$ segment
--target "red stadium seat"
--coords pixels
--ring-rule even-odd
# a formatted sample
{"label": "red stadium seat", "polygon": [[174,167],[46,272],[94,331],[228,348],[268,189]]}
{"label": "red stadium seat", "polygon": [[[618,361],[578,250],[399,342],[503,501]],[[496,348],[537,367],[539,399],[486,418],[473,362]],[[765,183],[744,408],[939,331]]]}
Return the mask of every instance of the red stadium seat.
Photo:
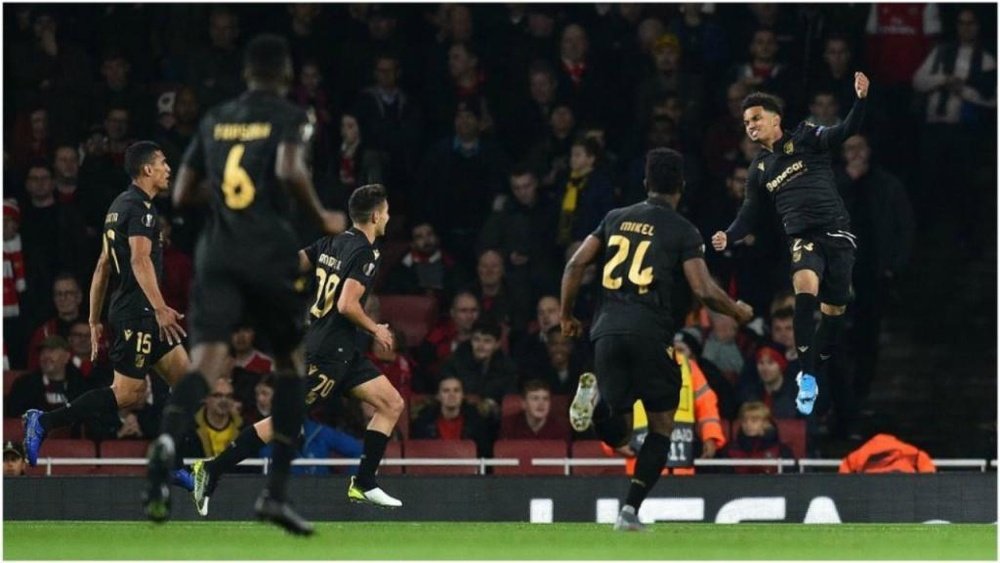
{"label": "red stadium seat", "polygon": [[23,442],[23,424],[21,418],[8,417],[4,417],[3,422],[3,441]]}
{"label": "red stadium seat", "polygon": [[516,394],[508,394],[503,397],[501,407],[501,418],[506,417],[512,414],[518,413],[523,411],[522,395]]}
{"label": "red stadium seat", "polygon": [[801,419],[780,419],[776,421],[779,440],[788,446],[791,450],[796,459],[806,458],[806,422]]}
{"label": "red stadium seat", "polygon": [[3,371],[3,393],[5,398],[8,395],[13,384],[15,380],[25,373],[27,372],[23,371],[13,370]]}
{"label": "red stadium seat", "polygon": [[405,439],[409,437],[410,418],[409,405],[408,403],[404,405],[403,411],[400,415],[397,421],[396,426],[399,432],[401,439]]}
{"label": "red stadium seat", "polygon": [[494,467],[494,474],[501,475],[563,475],[565,471],[563,466],[536,466],[532,464],[532,458],[566,458],[568,453],[566,441],[558,440],[498,440],[494,445],[494,458],[517,458],[521,461],[518,466],[500,466]]}
{"label": "red stadium seat", "polygon": [[[27,469],[28,475],[46,475],[45,457],[71,458],[97,458],[97,450],[93,441],[80,439],[60,439],[48,439],[43,443],[39,453],[37,467]],[[95,473],[95,465],[53,465],[52,470],[52,475],[78,475]]]}
{"label": "red stadium seat", "polygon": [[379,297],[382,319],[393,327],[401,330],[406,336],[408,347],[417,346],[422,342],[427,333],[437,320],[438,312],[438,306],[437,299],[429,296],[409,295],[381,295]]}
{"label": "red stadium seat", "polygon": [[599,458],[621,460],[620,465],[614,466],[577,466],[571,468],[571,475],[625,475],[625,465],[624,458],[618,456],[610,457],[605,453],[599,440],[582,440],[571,443],[572,458],[588,458],[592,459]]}
{"label": "red stadium seat", "polygon": [[[471,440],[409,440],[404,443],[403,450],[406,459],[415,458],[477,459],[475,443]],[[404,469],[406,474],[464,475],[477,474],[480,467],[471,465],[408,466]]]}
{"label": "red stadium seat", "polygon": [[[99,444],[100,458],[145,458],[149,444],[149,440],[105,440]],[[97,468],[95,473],[106,475],[146,475],[146,465],[102,465]]]}
{"label": "red stadium seat", "polygon": [[[404,457],[403,454],[402,442],[398,441],[389,441],[385,453],[383,457],[383,461],[390,459],[396,460]],[[378,474],[383,475],[398,475],[403,473],[403,466],[399,465],[388,465],[384,463],[379,466]]]}
{"label": "red stadium seat", "polygon": [[569,415],[569,405],[572,399],[570,396],[562,395],[551,395],[551,412],[567,420]]}

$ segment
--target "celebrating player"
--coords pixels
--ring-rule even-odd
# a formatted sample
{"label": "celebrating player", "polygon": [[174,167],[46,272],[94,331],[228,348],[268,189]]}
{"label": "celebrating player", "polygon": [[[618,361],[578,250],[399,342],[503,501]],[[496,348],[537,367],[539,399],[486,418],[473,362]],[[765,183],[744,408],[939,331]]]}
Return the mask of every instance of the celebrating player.
{"label": "celebrating player", "polygon": [[[737,243],[748,235],[754,227],[761,200],[770,195],[790,242],[792,282],[796,296],[794,325],[795,341],[802,363],[802,370],[797,377],[799,388],[796,403],[799,411],[807,415],[812,412],[819,391],[815,376],[818,363],[828,361],[851,294],[852,271],[857,247],[855,237],[849,230],[850,218],[836,187],[831,166],[831,151],[859,131],[870,81],[862,72],[855,75],[856,100],[845,121],[837,126],[825,127],[803,122],[787,135],[781,127],[782,109],[780,101],[773,96],[760,93],[749,94],[742,103],[746,135],[765,149],[750,164],[744,203],[730,227],[713,235],[712,244],[717,251],[723,251],[731,241]],[[815,319],[817,301],[821,301],[820,308],[822,316],[817,327]]]}
{"label": "celebrating player", "polygon": [[647,201],[610,211],[566,264],[562,282],[561,323],[563,334],[572,337],[581,335],[581,323],[571,315],[585,268],[601,255],[603,300],[590,332],[595,343],[595,369],[600,378],[588,372],[582,375],[570,411],[571,425],[582,432],[593,422],[601,440],[615,448],[627,448],[632,428],[632,404],[640,398],[647,412],[649,433],[638,454],[635,475],[615,525],[615,530],[638,530],[643,528],[637,517],[639,507],[656,482],[666,462],[681,385],[681,371],[674,358],[672,340],[677,328],[671,314],[672,281],[680,265],[694,294],[710,308],[745,323],[754,316],[751,306],[734,301],[712,280],[704,260],[704,244],[698,230],[675,210],[684,186],[682,154],[661,147],[647,153],[645,185],[649,194]]}
{"label": "celebrating player", "polygon": [[[246,311],[268,335],[276,356],[276,378],[273,413],[273,466],[267,485],[254,506],[258,517],[275,523],[296,534],[309,535],[314,529],[286,501],[286,485],[303,417],[303,366],[292,355],[303,337],[303,302],[295,283],[299,275],[298,243],[290,220],[289,203],[284,186],[298,201],[300,208],[331,234],[342,232],[347,220],[340,214],[324,211],[317,199],[304,159],[312,129],[307,113],[284,99],[294,73],[286,39],[272,35],[260,35],[249,42],[243,63],[248,92],[207,112],[184,156],[173,200],[179,206],[207,199],[212,213],[197,245],[191,315],[193,370],[178,382],[164,411],[161,434],[150,447],[145,511],[152,520],[163,521],[169,516],[170,500],[165,481],[175,456],[175,446],[186,432],[203,396],[223,371],[231,333]],[[198,192],[199,180],[205,176],[211,188],[207,194]]]}
{"label": "celebrating player", "polygon": [[[373,245],[377,237],[383,236],[390,215],[384,187],[376,184],[357,188],[349,198],[349,215],[355,226],[336,237],[323,237],[299,253],[302,271],[310,271],[315,267],[318,295],[309,310],[311,321],[306,337],[309,390],[304,404],[348,393],[372,405],[375,411],[364,437],[363,453],[357,476],[351,478],[347,493],[350,500],[387,507],[400,507],[402,503],[384,492],[376,483],[375,474],[383,456],[392,430],[404,407],[403,399],[390,382],[357,347],[357,330],[363,330],[373,335],[379,345],[392,349],[393,335],[386,324],[377,324],[364,312],[364,305],[378,268],[379,253]],[[226,450],[214,459],[194,464],[194,497],[199,514],[207,515],[209,500],[221,476],[247,457],[254,456],[274,435],[270,416],[244,431]]]}
{"label": "celebrating player", "polygon": [[[94,420],[106,415],[117,415],[120,410],[140,409],[145,403],[147,391],[146,375],[152,369],[172,386],[180,380],[189,368],[189,357],[180,342],[186,334],[177,321],[184,316],[166,305],[158,285],[162,275],[162,246],[157,209],[152,203],[155,196],[169,188],[170,168],[160,147],[150,141],[140,141],[128,147],[125,154],[125,168],[133,182],[112,203],[106,215],[102,238],[102,250],[92,278],[90,293],[91,360],[96,360],[103,331],[101,314],[109,279],[113,276],[116,282],[108,314],[113,340],[111,351],[114,373],[112,385],[87,392],[64,407],[47,413],[34,409],[27,411],[23,418],[25,430],[25,449],[29,465],[35,466],[41,444],[49,431],[87,419]],[[190,476],[183,470],[172,470],[172,478],[177,484],[191,489]]]}

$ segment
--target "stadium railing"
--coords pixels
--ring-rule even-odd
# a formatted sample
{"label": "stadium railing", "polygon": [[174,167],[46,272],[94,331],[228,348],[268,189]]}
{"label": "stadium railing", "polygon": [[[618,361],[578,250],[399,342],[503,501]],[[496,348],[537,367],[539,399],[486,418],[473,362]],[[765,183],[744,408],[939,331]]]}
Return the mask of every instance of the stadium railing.
{"label": "stadium railing", "polygon": [[[800,473],[805,473],[808,468],[838,469],[841,463],[840,459],[695,459],[695,467],[776,467],[779,473],[783,473],[784,468],[797,466]],[[517,466],[519,462],[518,458],[470,458],[466,459],[444,458],[389,458],[382,461],[382,465],[403,466],[476,466],[480,475],[486,474],[486,467]],[[91,465],[95,466],[114,465],[138,466],[147,464],[146,458],[98,458],[47,457],[38,459],[38,465],[46,468],[46,476],[51,475],[53,466],[80,465]],[[565,475],[570,475],[571,467],[598,466],[624,466],[626,458],[532,458],[532,466],[563,466]],[[997,467],[997,460],[975,459],[933,459],[935,466],[939,468],[958,469],[974,469],[985,473],[988,467]],[[336,458],[332,459],[297,459],[291,463],[296,466],[353,466],[359,463],[359,459]],[[262,467],[262,473],[267,474],[271,462],[267,459],[247,459],[238,465]],[[202,458],[185,458],[185,464],[190,464]]]}

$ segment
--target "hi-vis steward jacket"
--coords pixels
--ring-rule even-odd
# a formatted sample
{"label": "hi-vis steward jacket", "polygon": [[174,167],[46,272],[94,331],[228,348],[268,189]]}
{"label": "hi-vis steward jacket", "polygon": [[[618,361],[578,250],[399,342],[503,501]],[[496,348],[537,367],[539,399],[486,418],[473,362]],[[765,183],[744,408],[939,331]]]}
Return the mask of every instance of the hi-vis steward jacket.
{"label": "hi-vis steward jacket", "polygon": [[[682,381],[679,404],[674,418],[675,424],[671,437],[671,443],[666,466],[662,474],[694,475],[694,443],[695,431],[703,443],[708,440],[713,440],[720,451],[726,444],[726,439],[722,429],[722,422],[718,410],[716,394],[709,386],[703,373],[695,360],[690,360],[679,353],[675,353],[675,358],[681,368]],[[647,416],[641,401],[636,401],[633,410],[633,427],[635,432],[645,434],[648,426]],[[630,457],[626,466],[628,475],[634,475],[636,459]],[[613,455],[613,449],[604,443],[604,450],[609,455]]]}
{"label": "hi-vis steward jacket", "polygon": [[931,473],[936,472],[935,466],[929,455],[925,452],[888,434],[877,434],[859,448],[846,456],[840,465],[839,473]]}

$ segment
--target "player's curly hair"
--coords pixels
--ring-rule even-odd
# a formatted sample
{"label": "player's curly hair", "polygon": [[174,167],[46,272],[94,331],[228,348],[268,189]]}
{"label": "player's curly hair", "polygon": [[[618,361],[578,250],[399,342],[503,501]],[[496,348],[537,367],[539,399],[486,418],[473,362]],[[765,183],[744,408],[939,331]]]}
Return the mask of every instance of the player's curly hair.
{"label": "player's curly hair", "polygon": [[684,187],[683,157],[680,153],[672,149],[661,147],[650,150],[646,157],[646,168],[645,173],[648,192],[669,195],[680,193]]}
{"label": "player's curly hair", "polygon": [[741,105],[741,110],[745,111],[750,108],[759,106],[770,112],[775,113],[779,116],[783,114],[783,109],[784,105],[782,100],[777,96],[761,92],[753,92],[745,97]]}

